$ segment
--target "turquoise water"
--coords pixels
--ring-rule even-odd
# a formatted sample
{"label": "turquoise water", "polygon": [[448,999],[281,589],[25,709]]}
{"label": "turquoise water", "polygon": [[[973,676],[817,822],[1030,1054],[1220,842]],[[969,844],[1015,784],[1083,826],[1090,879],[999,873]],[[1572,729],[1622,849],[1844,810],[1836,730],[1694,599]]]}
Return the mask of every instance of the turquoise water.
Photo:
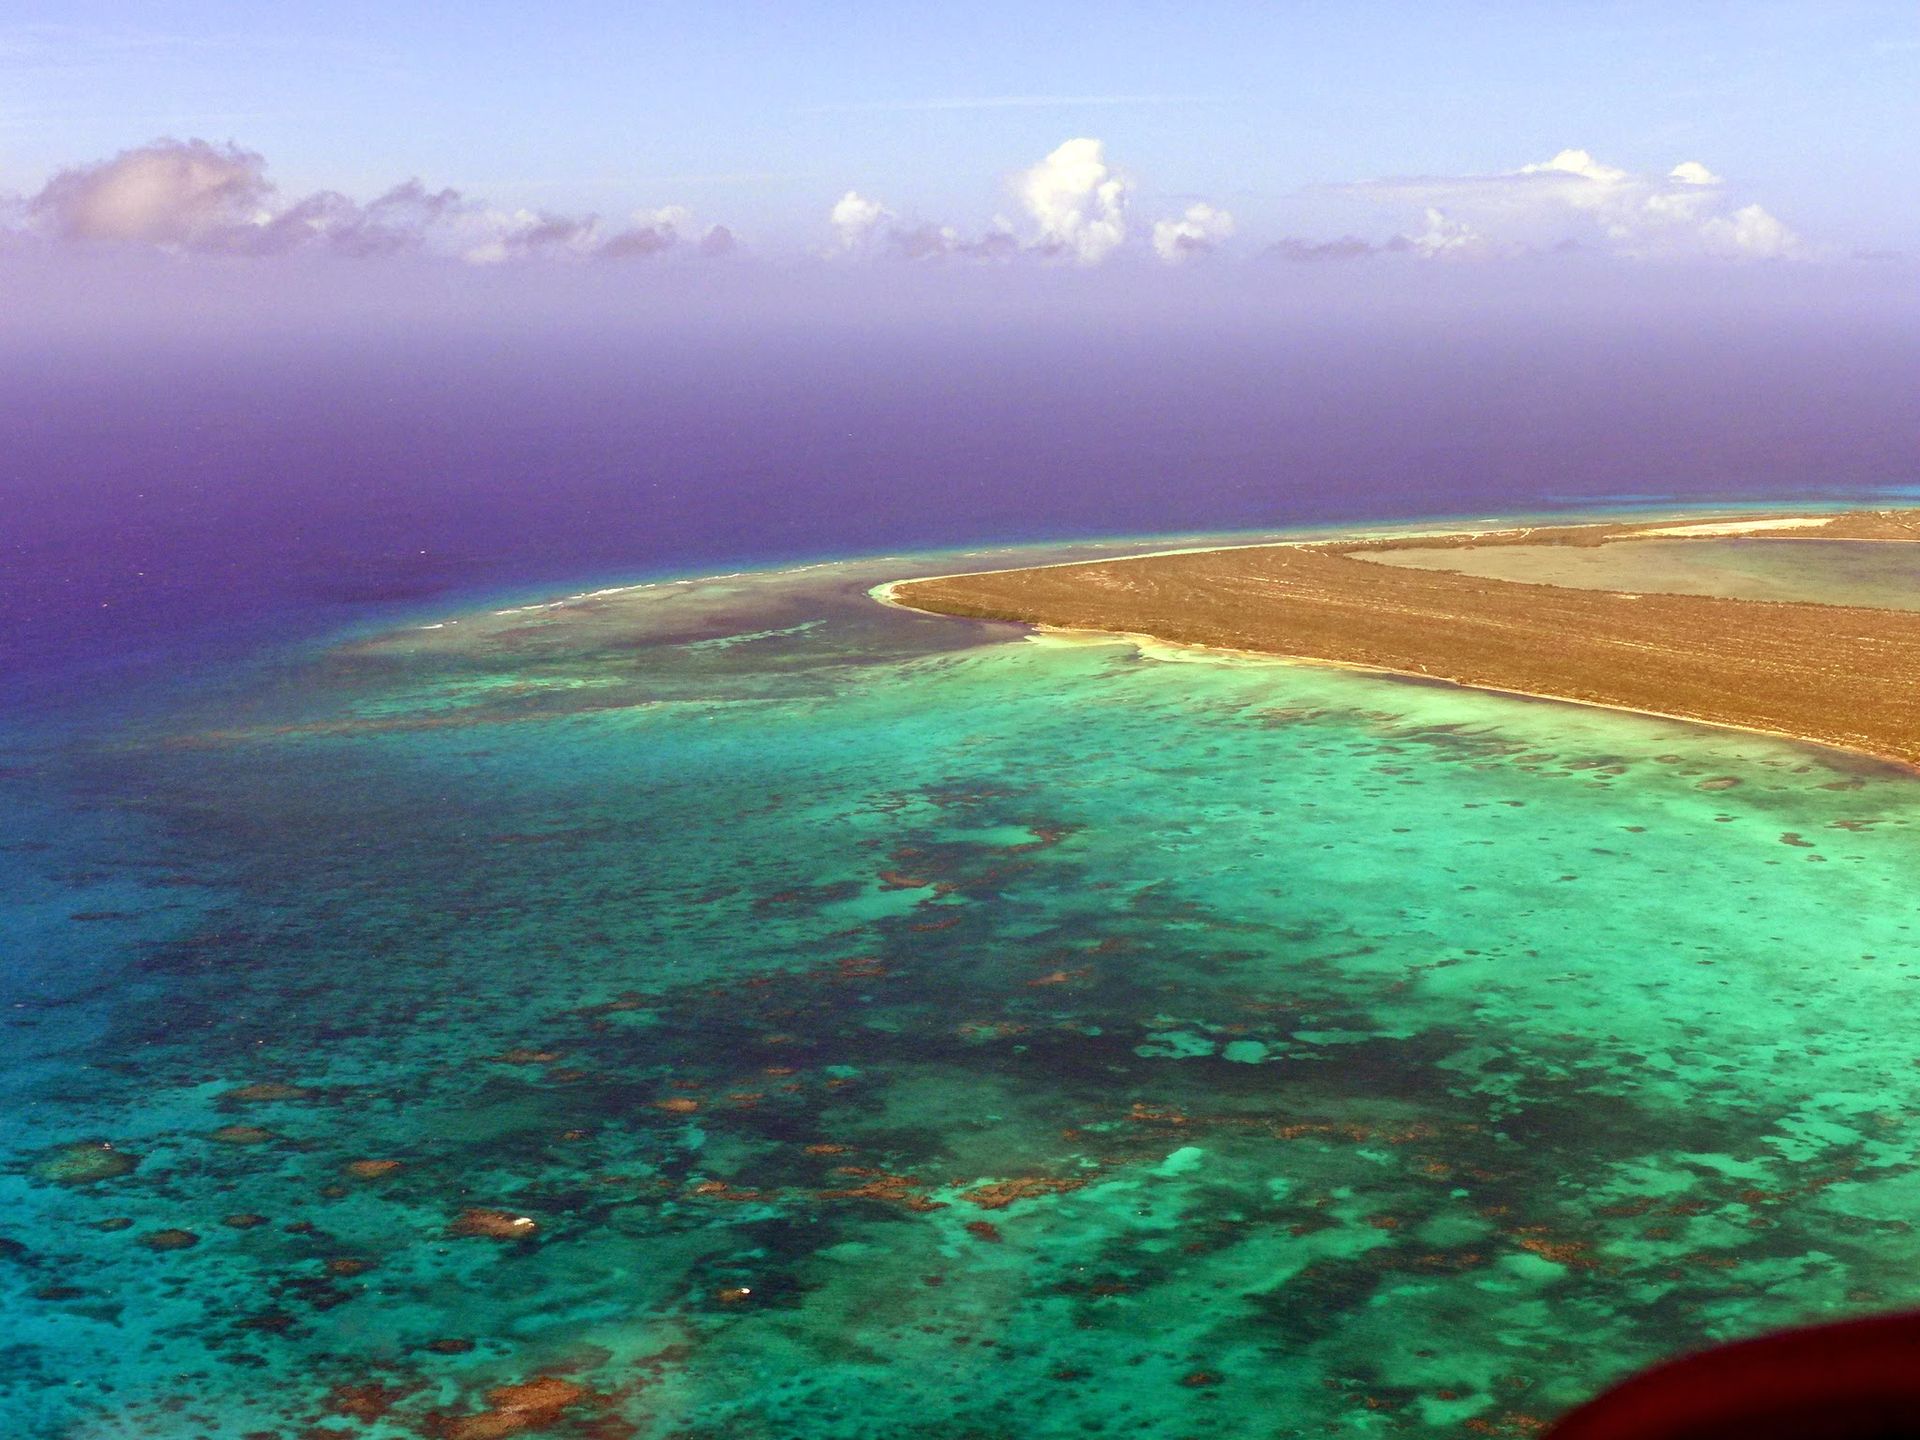
{"label": "turquoise water", "polygon": [[10,980],[7,1157],[0,1175],[0,1408],[21,1435],[71,1437],[648,1437],[1522,1435],[1633,1367],[1705,1340],[1920,1300],[1918,789],[1873,764],[1761,738],[1326,670],[1049,638],[882,609],[865,590],[903,567],[879,562],[628,592],[347,642],[40,759],[12,783],[58,782],[95,799],[98,824],[58,841],[15,809],[4,859],[43,886],[28,967]]}

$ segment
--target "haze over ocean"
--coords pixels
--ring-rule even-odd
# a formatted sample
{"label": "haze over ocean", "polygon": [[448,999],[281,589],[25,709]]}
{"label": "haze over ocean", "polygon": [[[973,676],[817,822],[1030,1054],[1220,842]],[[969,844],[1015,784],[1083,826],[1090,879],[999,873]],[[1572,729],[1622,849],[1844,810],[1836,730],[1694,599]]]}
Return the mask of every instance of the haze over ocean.
{"label": "haze over ocean", "polygon": [[1641,271],[1563,257],[1444,274],[1348,274],[1256,263],[1226,274],[774,274],[451,273],[432,262],[388,267],[15,257],[0,369],[0,468],[8,509],[0,590],[6,684],[49,699],[56,681],[109,661],[318,632],[377,610],[446,595],[900,548],[1545,509],[1620,497],[1843,497],[1913,481],[1916,431],[1914,294],[1901,272]]}

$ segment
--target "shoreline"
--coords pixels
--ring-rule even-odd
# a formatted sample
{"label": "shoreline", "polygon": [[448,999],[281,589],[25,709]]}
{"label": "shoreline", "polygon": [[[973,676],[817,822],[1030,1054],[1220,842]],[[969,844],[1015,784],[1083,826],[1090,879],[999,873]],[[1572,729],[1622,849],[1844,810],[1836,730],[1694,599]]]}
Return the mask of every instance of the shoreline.
{"label": "shoreline", "polygon": [[[1466,676],[1458,645],[1450,656],[1444,623],[1435,626],[1430,659],[1408,658],[1399,663],[1321,651],[1335,646],[1241,645],[1162,631],[1196,628],[1185,616],[1165,625],[1170,600],[1163,594],[1148,600],[1138,593],[1162,577],[1137,569],[1131,577],[1115,577],[1114,568],[1177,561],[1185,571],[1205,570],[1212,560],[1221,586],[1239,584],[1244,598],[1250,577],[1276,593],[1285,587],[1253,575],[1262,559],[1245,552],[1294,550],[1367,564],[1366,552],[1403,548],[1473,548],[1486,545],[1563,544],[1575,547],[1652,537],[1677,543],[1711,539],[1870,541],[1905,544],[1920,541],[1920,512],[1859,510],[1776,516],[1740,516],[1706,513],[1625,524],[1602,520],[1571,525],[1512,527],[1501,530],[1454,530],[1168,551],[1116,560],[1082,561],[945,576],[902,577],[870,588],[874,601],[919,614],[1020,623],[1040,632],[1166,647],[1209,658],[1342,669],[1396,679],[1703,726],[1821,749],[1920,776],[1920,717],[1897,716],[1879,729],[1899,736],[1899,745],[1869,732],[1764,723],[1768,714],[1701,713],[1620,694],[1565,692],[1587,686],[1525,684],[1526,663],[1508,658],[1509,679],[1494,673]],[[1865,636],[1867,645],[1902,646],[1900,660],[1920,663],[1920,622],[1902,612],[1813,602],[1741,600],[1726,597],[1587,590],[1541,582],[1493,580],[1453,572],[1371,564],[1376,574],[1438,577],[1462,596],[1516,605],[1543,595],[1595,612],[1578,617],[1589,623],[1565,636],[1571,644],[1615,643],[1627,650],[1656,650],[1624,633],[1606,634],[1607,610],[1623,599],[1707,603],[1695,610],[1754,621],[1804,620],[1807,610],[1822,610],[1828,623],[1842,616],[1875,617],[1883,634]],[[1064,597],[1061,570],[1087,570],[1086,588],[1103,594],[1115,609],[1114,622],[1045,611],[1086,607],[1085,596]],[[1407,609],[1388,597],[1337,595],[1339,607],[1364,612],[1370,600],[1377,618]],[[1835,694],[1830,714],[1849,713],[1841,700],[1848,680],[1874,674],[1857,670],[1828,681]],[[1209,594],[1192,576],[1182,575],[1189,599],[1217,605],[1224,590]],[[944,604],[914,603],[900,593],[909,587],[933,588]],[[1158,604],[1162,627],[1125,622],[1150,613]],[[1692,657],[1695,677],[1712,666],[1712,655]],[[1015,595],[1023,584],[1047,591],[1037,599]],[[1293,596],[1264,596],[1278,612]],[[1834,528],[1905,533],[1833,534]],[[1391,592],[1393,582],[1380,582],[1369,588]],[[1739,679],[1738,669],[1729,663],[1727,678]],[[1241,624],[1252,611],[1243,605],[1239,614]],[[1027,578],[1053,571],[1038,583]]]}
{"label": "shoreline", "polygon": [[[1464,682],[1425,672],[1305,655],[1285,654],[1172,640],[1145,632],[1097,629],[1037,623],[1026,626],[1036,636],[1056,636],[1095,643],[1124,642],[1145,653],[1154,647],[1181,652],[1200,661],[1229,660],[1257,665],[1319,668],[1499,696],[1522,701],[1603,711],[1745,734],[1831,752],[1854,760],[1865,759],[1920,779],[1920,761],[1843,745],[1792,732],[1725,721],[1714,721],[1672,712],[1594,700],[1582,700],[1541,692]],[[900,581],[874,587],[873,597],[881,603],[913,613],[948,619],[959,618],[949,612],[921,609],[877,592],[914,581]]]}

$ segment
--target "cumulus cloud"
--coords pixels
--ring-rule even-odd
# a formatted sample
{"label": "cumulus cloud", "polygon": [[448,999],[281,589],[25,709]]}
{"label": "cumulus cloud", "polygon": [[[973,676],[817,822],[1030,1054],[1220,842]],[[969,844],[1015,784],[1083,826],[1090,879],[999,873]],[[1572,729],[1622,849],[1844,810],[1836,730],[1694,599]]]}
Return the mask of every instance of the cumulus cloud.
{"label": "cumulus cloud", "polygon": [[1195,255],[1211,251],[1234,233],[1235,223],[1231,214],[1204,202],[1191,204],[1181,218],[1156,221],[1152,233],[1152,244],[1155,254],[1168,263],[1179,263]]}
{"label": "cumulus cloud", "polygon": [[1484,256],[1493,253],[1495,246],[1469,223],[1453,219],[1437,208],[1430,207],[1425,210],[1423,229],[1397,238],[1393,248],[1404,249],[1428,259],[1444,257],[1457,258]]}
{"label": "cumulus cloud", "polygon": [[[34,196],[0,200],[0,246],[136,247],[184,255],[259,257],[298,253],[360,258],[416,254],[453,257],[481,265],[601,261],[637,262],[667,255],[723,257],[739,248],[734,232],[674,206],[638,211],[622,219],[506,207],[410,179],[365,202],[328,189],[290,198],[274,187],[262,155],[230,143],[164,139],[58,173]],[[1264,253],[1289,263],[1337,262],[1393,253],[1424,260],[1449,261],[1571,249],[1638,258],[1709,257],[1780,260],[1814,253],[1785,223],[1693,158],[1644,175],[1572,148],[1494,175],[1392,177],[1332,188],[1343,195],[1403,212],[1393,238],[1281,239]],[[1134,187],[1096,138],[1069,139],[1008,179],[1013,220],[998,216],[983,229],[912,218],[857,190],[847,190],[827,213],[833,239],[825,255],[917,262],[1059,260],[1090,267],[1108,261],[1133,237]],[[1175,265],[1220,248],[1237,230],[1233,215],[1202,199],[1139,229],[1157,259]]]}
{"label": "cumulus cloud", "polygon": [[449,188],[431,191],[414,178],[390,189],[363,207],[330,191],[297,203],[269,223],[285,230],[304,223],[303,210],[316,207],[319,212],[313,233],[335,251],[354,256],[396,254],[417,248],[428,233],[465,213],[470,208],[459,192]]}
{"label": "cumulus cloud", "polygon": [[1741,208],[1726,216],[1712,216],[1701,222],[1698,235],[1708,249],[1716,254],[1765,258],[1788,258],[1803,252],[1802,242],[1788,227],[1756,203]]}
{"label": "cumulus cloud", "polygon": [[1025,250],[1006,221],[998,217],[979,237],[969,238],[953,226],[922,222],[906,223],[887,205],[850,190],[831,208],[828,219],[836,237],[826,256],[856,256],[911,261],[924,261],[952,257],[991,261],[1007,260]]}
{"label": "cumulus cloud", "polygon": [[[658,255],[680,246],[695,230],[694,217],[687,207],[673,205],[633,212],[624,226],[606,224],[593,215],[578,217],[537,212],[485,213],[468,231],[479,231],[479,238],[462,252],[465,259],[474,264],[497,264],[545,257],[611,261],[633,260]],[[713,257],[731,253],[737,243],[731,231],[719,225],[708,228],[694,247],[702,255]]]}
{"label": "cumulus cloud", "polygon": [[597,240],[598,221],[591,217],[580,218],[521,210],[512,212],[482,211],[462,230],[479,236],[460,250],[461,258],[474,265],[492,265],[535,258],[584,257],[599,248]]}
{"label": "cumulus cloud", "polygon": [[[694,217],[686,207],[674,205],[634,212],[628,227],[600,240],[591,252],[596,258],[614,260],[655,255],[671,249],[696,233]],[[732,254],[739,244],[732,231],[724,225],[714,224],[701,233],[695,246],[702,256],[716,258]]]}
{"label": "cumulus cloud", "polygon": [[[1382,203],[1418,207],[1428,218],[1424,230],[1408,238],[1414,252],[1434,257],[1486,252],[1554,249],[1575,245],[1638,258],[1702,255],[1775,259],[1806,253],[1804,243],[1781,221],[1756,204],[1740,205],[1728,197],[1723,179],[1698,160],[1682,160],[1663,175],[1642,175],[1602,161],[1585,149],[1568,148],[1545,160],[1491,175],[1407,177],[1359,182],[1338,188],[1348,194]],[[1473,244],[1456,244],[1450,227],[1464,227],[1478,238]]]}
{"label": "cumulus cloud", "polygon": [[1684,185],[1711,186],[1723,183],[1720,178],[1699,162],[1695,161],[1683,161],[1673,167],[1668,176],[1670,180]]}
{"label": "cumulus cloud", "polygon": [[1631,178],[1627,171],[1597,162],[1590,152],[1583,149],[1564,149],[1547,161],[1523,165],[1516,173],[1522,175],[1573,175],[1605,186],[1618,184]]}
{"label": "cumulus cloud", "polygon": [[[492,209],[451,189],[432,190],[412,179],[363,204],[333,190],[282,201],[259,153],[199,140],[161,139],[100,162],[62,170],[25,203],[16,239],[155,249],[178,254],[265,256],[304,251],[360,258],[415,253],[454,254],[473,263],[491,264],[538,257],[619,259],[653,255],[672,248],[692,229],[692,216],[681,206],[637,213],[628,227],[605,227],[597,217]],[[732,233],[717,225],[698,243],[701,254],[723,254],[733,249]]]}
{"label": "cumulus cloud", "polygon": [[1079,137],[1065,142],[1034,166],[1016,177],[1015,192],[1039,231],[1036,247],[1044,252],[1064,255],[1084,264],[1098,264],[1126,240],[1130,184],[1107,166],[1101,141]]}
{"label": "cumulus cloud", "polygon": [[69,169],[55,176],[28,204],[29,219],[62,239],[197,249],[239,248],[269,218],[264,210],[273,187],[266,179],[264,157],[232,146],[216,147],[198,139],[185,142],[163,140],[98,163]]}
{"label": "cumulus cloud", "polygon": [[616,260],[654,255],[669,249],[677,243],[677,234],[672,228],[652,225],[638,225],[609,236],[594,252],[599,259]]}
{"label": "cumulus cloud", "polygon": [[[885,203],[849,189],[831,208],[827,217],[834,239],[824,254],[923,261],[954,257],[999,263],[1021,257],[1096,265],[1106,260],[1129,239],[1132,181],[1109,164],[1100,140],[1076,137],[1061,144],[1034,165],[1013,174],[1009,186],[1025,219],[1021,224],[998,215],[985,230],[971,235],[950,224],[905,220]],[[1205,202],[1195,202],[1181,215],[1157,221],[1150,234],[1155,253],[1172,264],[1213,249],[1235,232],[1231,214]]]}
{"label": "cumulus cloud", "polygon": [[834,230],[838,248],[843,252],[855,252],[865,248],[881,229],[895,219],[894,213],[881,203],[862,196],[850,189],[831,209],[829,221]]}

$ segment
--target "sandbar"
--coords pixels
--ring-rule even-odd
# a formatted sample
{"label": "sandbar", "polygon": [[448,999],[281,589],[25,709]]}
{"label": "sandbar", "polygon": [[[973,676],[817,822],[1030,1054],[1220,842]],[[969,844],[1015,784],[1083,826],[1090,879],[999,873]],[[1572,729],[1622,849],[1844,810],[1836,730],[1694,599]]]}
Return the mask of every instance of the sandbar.
{"label": "sandbar", "polygon": [[1368,554],[1399,548],[1529,544],[1597,545],[1651,537],[1920,541],[1920,510],[1877,510],[1798,516],[1720,516],[1245,546],[901,581],[886,587],[885,599],[924,612],[1072,630],[1143,636],[1170,643],[1356,667],[1534,697],[1601,706],[1796,738],[1920,768],[1920,612],[1850,606],[1573,588],[1371,563]]}

